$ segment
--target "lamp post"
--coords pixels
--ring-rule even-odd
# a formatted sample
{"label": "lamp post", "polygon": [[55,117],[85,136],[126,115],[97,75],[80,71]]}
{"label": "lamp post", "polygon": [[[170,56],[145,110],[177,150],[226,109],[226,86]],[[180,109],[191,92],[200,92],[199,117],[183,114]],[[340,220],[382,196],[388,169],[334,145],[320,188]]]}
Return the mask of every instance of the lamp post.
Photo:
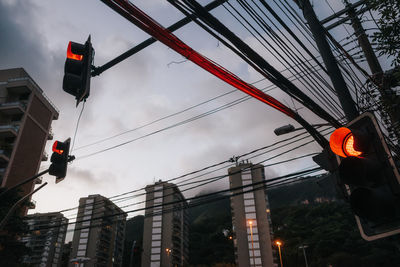
{"label": "lamp post", "polygon": [[306,255],[305,248],[309,247],[307,245],[303,245],[298,248],[303,250],[304,260],[305,258],[305,263],[306,267],[308,267],[308,264]]}
{"label": "lamp post", "polygon": [[168,264],[168,266],[172,265],[170,263],[170,257],[171,249],[167,248],[166,249]]}
{"label": "lamp post", "polygon": [[252,220],[248,220],[249,228],[250,228],[251,238],[252,250],[253,266],[255,266],[255,258],[254,249],[253,234],[252,228],[253,224],[253,221]]}
{"label": "lamp post", "polygon": [[282,242],[280,241],[276,241],[275,243],[278,247],[280,259],[280,267],[283,267],[282,257],[281,248]]}

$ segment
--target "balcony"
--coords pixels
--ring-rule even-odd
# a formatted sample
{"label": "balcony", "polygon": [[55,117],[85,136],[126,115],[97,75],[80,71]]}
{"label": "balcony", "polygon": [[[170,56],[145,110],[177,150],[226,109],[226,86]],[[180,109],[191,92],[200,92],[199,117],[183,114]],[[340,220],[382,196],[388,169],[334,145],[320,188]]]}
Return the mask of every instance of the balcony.
{"label": "balcony", "polygon": [[8,163],[10,159],[10,152],[6,150],[0,148],[0,163]]}
{"label": "balcony", "polygon": [[7,115],[15,115],[22,114],[25,112],[26,108],[26,103],[21,101],[14,101],[16,102],[11,102],[1,103],[0,106],[0,112]]}
{"label": "balcony", "polygon": [[6,125],[0,125],[0,138],[15,137],[18,135],[19,127],[19,125],[8,124]]}

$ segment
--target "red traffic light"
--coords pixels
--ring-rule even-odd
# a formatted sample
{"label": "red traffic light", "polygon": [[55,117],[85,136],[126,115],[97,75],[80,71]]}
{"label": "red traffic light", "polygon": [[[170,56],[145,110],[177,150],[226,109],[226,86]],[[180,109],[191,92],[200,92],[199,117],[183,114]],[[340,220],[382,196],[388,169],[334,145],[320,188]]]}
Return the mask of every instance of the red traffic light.
{"label": "red traffic light", "polygon": [[345,158],[351,156],[355,157],[359,157],[361,156],[363,152],[361,151],[356,150],[354,147],[355,138],[351,130],[345,127],[341,127],[341,128],[336,129],[332,134],[329,141],[332,152],[333,152],[338,155]]}
{"label": "red traffic light", "polygon": [[83,55],[76,54],[72,52],[72,42],[70,41],[68,45],[67,52],[67,58],[68,58],[80,61],[83,59]]}
{"label": "red traffic light", "polygon": [[55,141],[52,148],[52,151],[58,154],[62,155],[64,153],[63,146],[64,145],[62,145],[57,141]]}

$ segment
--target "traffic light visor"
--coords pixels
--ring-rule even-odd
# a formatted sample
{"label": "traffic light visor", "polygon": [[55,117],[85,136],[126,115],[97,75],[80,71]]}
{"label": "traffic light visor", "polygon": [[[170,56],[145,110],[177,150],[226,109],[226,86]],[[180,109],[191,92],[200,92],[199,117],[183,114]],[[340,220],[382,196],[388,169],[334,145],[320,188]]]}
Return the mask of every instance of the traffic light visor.
{"label": "traffic light visor", "polygon": [[72,42],[70,41],[68,45],[67,52],[67,58],[68,58],[80,61],[83,59],[83,55],[75,54],[72,52]]}
{"label": "traffic light visor", "polygon": [[63,146],[60,142],[56,141],[55,141],[52,148],[52,151],[61,155],[62,154],[64,153]]}
{"label": "traffic light visor", "polygon": [[354,136],[351,131],[350,129],[343,127],[336,129],[332,134],[329,141],[332,152],[342,157],[347,157],[349,156],[358,157],[363,153],[360,151],[358,151],[354,149]]}

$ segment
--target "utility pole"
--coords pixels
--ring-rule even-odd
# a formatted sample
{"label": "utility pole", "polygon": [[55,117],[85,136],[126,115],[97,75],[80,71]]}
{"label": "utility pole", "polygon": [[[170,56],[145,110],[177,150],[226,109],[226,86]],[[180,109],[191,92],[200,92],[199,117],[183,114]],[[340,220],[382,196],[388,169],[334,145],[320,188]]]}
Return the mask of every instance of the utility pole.
{"label": "utility pole", "polygon": [[325,31],[317,17],[309,1],[310,0],[294,0],[299,6],[302,9],[304,17],[307,21],[309,25],[311,31],[313,35],[322,58],[328,71],[331,80],[334,88],[337,94],[342,107],[346,117],[348,121],[350,121],[358,116],[358,112],[355,105],[347,86],[341,73],[336,60],[333,54],[327,41]]}
{"label": "utility pole", "polygon": [[396,134],[397,140],[400,140],[400,115],[399,108],[395,106],[398,105],[400,101],[399,96],[396,95],[390,87],[389,83],[383,72],[382,68],[377,58],[369,40],[361,23],[357,15],[355,8],[346,0],[344,2],[346,5],[346,9],[359,44],[363,52],[366,59],[371,72],[379,91],[382,98],[383,108],[389,117],[393,128],[392,133]]}

